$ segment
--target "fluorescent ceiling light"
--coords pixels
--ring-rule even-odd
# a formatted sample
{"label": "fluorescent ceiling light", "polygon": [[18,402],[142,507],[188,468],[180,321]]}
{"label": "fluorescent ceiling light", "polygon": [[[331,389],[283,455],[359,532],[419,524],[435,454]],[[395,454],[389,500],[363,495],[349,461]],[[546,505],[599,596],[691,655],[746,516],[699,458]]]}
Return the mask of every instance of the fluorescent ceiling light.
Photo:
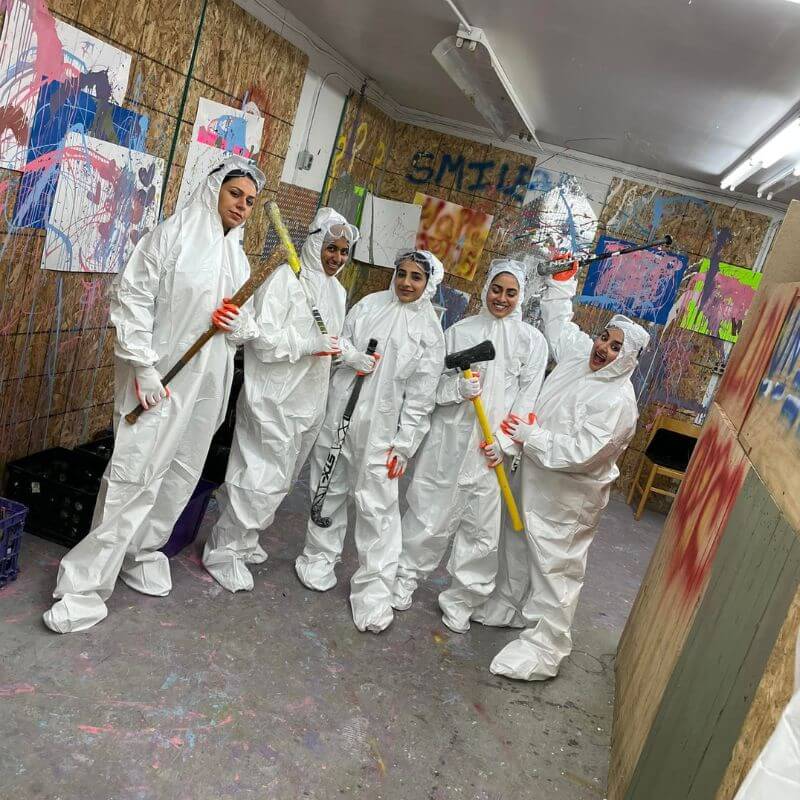
{"label": "fluorescent ceiling light", "polygon": [[768,140],[749,157],[724,176],[720,184],[722,189],[729,188],[733,190],[756,172],[763,169],[767,169],[794,151],[800,149],[800,117],[795,117],[770,136]]}
{"label": "fluorescent ceiling light", "polygon": [[432,54],[448,75],[467,97],[502,141],[514,134],[537,142],[534,123],[525,109],[503,67],[490,45],[482,29],[466,25],[460,13],[461,22],[457,33],[442,40],[432,49]]}

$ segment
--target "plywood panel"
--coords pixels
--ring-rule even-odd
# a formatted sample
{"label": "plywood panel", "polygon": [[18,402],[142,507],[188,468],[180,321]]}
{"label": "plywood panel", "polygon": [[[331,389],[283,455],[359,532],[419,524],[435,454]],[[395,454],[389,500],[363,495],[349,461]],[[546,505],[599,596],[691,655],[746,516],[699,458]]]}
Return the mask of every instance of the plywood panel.
{"label": "plywood panel", "polygon": [[203,0],[177,0],[172,3],[149,2],[141,43],[141,50],[143,55],[184,75],[187,74],[200,16]]}
{"label": "plywood panel", "polygon": [[798,630],[800,626],[800,588],[798,588],[784,621],[741,730],[725,775],[716,793],[715,800],[731,800],[773,732],[778,721],[794,690],[795,653]]}
{"label": "plywood panel", "polygon": [[608,794],[616,800],[624,797],[674,667],[679,657],[707,586],[715,556],[729,517],[748,470],[748,464],[730,423],[716,405],[713,404],[678,495],[669,515],[623,634],[616,662],[617,688]]}
{"label": "plywood panel", "polygon": [[797,284],[772,284],[760,289],[744,323],[747,328],[747,335],[741,335],[732,352],[716,396],[716,400],[736,428],[741,428],[765,371],[786,316],[795,298],[798,288]]}
{"label": "plywood panel", "polygon": [[230,0],[208,0],[203,28],[194,66],[193,77],[229,95],[229,100],[236,88],[236,79],[243,33],[245,12]]}
{"label": "plywood panel", "polygon": [[142,38],[144,26],[147,16],[147,11],[150,0],[127,0],[123,3],[115,4],[111,29],[111,38],[124,49],[137,52]]}
{"label": "plywood panel", "polygon": [[81,0],[77,21],[80,26],[100,34],[102,36],[107,37],[110,32],[112,18],[113,14],[109,13],[109,8],[106,0]]}
{"label": "plywood panel", "polygon": [[671,676],[626,797],[630,800],[706,800],[713,797],[724,773],[741,726],[795,592],[800,572],[800,539],[782,517],[769,492],[753,470],[748,475],[731,512],[712,569],[711,577],[691,630]]}

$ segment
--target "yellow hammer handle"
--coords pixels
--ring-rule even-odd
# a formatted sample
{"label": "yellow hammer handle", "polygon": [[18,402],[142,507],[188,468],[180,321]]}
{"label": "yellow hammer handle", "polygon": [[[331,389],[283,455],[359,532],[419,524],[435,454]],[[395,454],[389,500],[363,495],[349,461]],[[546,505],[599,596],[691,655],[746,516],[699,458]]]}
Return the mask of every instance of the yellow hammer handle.
{"label": "yellow hammer handle", "polygon": [[[502,462],[494,468],[499,486],[511,519],[513,529],[518,532],[523,530],[523,524]],[[482,404],[480,396],[471,399],[486,443],[492,444],[494,439],[489,422]],[[463,375],[467,380],[473,377],[471,369],[465,369]]]}
{"label": "yellow hammer handle", "polygon": [[278,205],[275,201],[271,201],[268,205],[268,214],[279,240],[283,247],[287,257],[288,264],[295,274],[299,275],[301,271],[301,265],[296,250],[286,227],[282,219]]}

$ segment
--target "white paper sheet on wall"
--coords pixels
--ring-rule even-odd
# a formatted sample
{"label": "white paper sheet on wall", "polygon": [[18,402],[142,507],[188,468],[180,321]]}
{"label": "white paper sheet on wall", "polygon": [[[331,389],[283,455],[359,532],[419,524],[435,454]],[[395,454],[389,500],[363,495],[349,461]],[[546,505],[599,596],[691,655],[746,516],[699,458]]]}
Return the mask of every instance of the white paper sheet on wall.
{"label": "white paper sheet on wall", "polygon": [[41,86],[48,81],[78,81],[80,88],[101,100],[121,105],[125,99],[131,66],[131,55],[53,17],[49,13],[37,14],[35,23],[31,14],[31,5],[21,0],[15,0],[4,19],[0,48],[0,167],[22,171],[27,159],[28,138]]}
{"label": "white paper sheet on wall", "polygon": [[175,211],[180,210],[189,200],[192,193],[213,168],[221,162],[228,152],[246,157],[253,157],[260,151],[264,118],[201,97],[188,150],[177,203]]}
{"label": "white paper sheet on wall", "polygon": [[66,136],[57,186],[50,215],[41,268],[63,271],[98,272],[115,273],[124,267],[137,241],[156,226],[164,171],[164,160],[72,131]]}
{"label": "white paper sheet on wall", "polygon": [[418,205],[380,198],[368,193],[363,208],[360,227],[361,237],[355,247],[354,258],[378,266],[393,268],[396,255],[400,249],[414,249],[420,221],[421,209]]}

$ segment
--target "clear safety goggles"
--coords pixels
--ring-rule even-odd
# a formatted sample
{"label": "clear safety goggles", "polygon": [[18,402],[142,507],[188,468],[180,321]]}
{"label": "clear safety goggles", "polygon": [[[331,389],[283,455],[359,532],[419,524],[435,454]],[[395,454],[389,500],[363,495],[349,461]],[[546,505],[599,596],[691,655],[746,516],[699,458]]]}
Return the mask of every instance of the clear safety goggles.
{"label": "clear safety goggles", "polygon": [[321,227],[315,229],[310,232],[311,235],[322,233],[325,244],[343,237],[351,246],[358,241],[360,234],[358,229],[354,226],[348,223],[334,222],[324,223]]}
{"label": "clear safety goggles", "polygon": [[433,269],[433,265],[428,257],[420,251],[412,250],[400,250],[397,255],[394,262],[396,269],[403,261],[412,261],[422,268],[426,275],[431,276]]}

